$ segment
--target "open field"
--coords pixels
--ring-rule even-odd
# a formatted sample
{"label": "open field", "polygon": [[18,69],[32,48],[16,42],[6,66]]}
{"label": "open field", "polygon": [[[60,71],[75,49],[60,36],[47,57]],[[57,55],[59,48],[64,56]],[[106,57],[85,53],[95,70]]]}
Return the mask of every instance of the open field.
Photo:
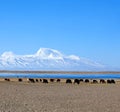
{"label": "open field", "polygon": [[0,112],[119,112],[120,110],[120,84],[85,84],[77,85],[61,83],[51,83],[47,84],[39,83],[11,82],[0,82]]}

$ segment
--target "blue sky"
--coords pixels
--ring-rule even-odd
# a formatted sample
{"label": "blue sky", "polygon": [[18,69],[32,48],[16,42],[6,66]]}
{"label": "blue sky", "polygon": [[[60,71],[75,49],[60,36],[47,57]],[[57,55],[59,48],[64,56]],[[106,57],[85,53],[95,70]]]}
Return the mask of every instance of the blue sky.
{"label": "blue sky", "polygon": [[12,51],[17,54],[30,54],[34,53],[41,47],[46,47],[56,49],[66,54],[73,54],[88,58],[99,62],[105,64],[116,67],[120,67],[120,28],[120,0],[1,0],[0,3],[0,54],[6,51]]}

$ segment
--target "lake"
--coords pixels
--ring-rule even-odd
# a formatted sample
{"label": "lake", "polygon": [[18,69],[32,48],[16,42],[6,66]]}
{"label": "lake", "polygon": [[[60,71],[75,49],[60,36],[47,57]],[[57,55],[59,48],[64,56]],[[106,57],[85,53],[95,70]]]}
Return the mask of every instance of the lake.
{"label": "lake", "polygon": [[12,78],[64,78],[62,79],[66,78],[65,79],[71,78],[69,79],[120,79],[120,74],[10,74],[6,73],[8,74],[3,73],[5,74],[0,74],[0,77],[3,78],[9,78],[7,77]]}

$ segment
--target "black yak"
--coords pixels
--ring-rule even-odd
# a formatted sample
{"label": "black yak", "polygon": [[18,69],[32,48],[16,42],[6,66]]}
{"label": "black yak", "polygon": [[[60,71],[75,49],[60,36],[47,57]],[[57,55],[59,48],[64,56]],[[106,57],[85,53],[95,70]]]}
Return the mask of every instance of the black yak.
{"label": "black yak", "polygon": [[54,82],[54,79],[50,79],[50,82]]}
{"label": "black yak", "polygon": [[80,80],[79,79],[75,79],[74,81],[74,85],[75,83],[78,84],[80,83]]}
{"label": "black yak", "polygon": [[20,82],[24,81],[20,78],[17,80]]}
{"label": "black yak", "polygon": [[107,82],[103,79],[100,79],[100,83],[105,83]]}
{"label": "black yak", "polygon": [[36,82],[39,82],[38,78],[37,80],[36,78]]}
{"label": "black yak", "polygon": [[42,79],[40,79],[40,82],[42,82]]}
{"label": "black yak", "polygon": [[107,80],[107,83],[110,84],[111,84],[111,80]]}
{"label": "black yak", "polygon": [[94,85],[95,84],[99,82],[97,80],[93,80]]}
{"label": "black yak", "polygon": [[48,83],[48,80],[47,79],[43,79],[43,83]]}
{"label": "black yak", "polygon": [[81,79],[80,78],[80,82],[83,82],[85,80]]}
{"label": "black yak", "polygon": [[114,81],[112,78],[111,83],[115,84],[115,79]]}
{"label": "black yak", "polygon": [[68,80],[67,78],[66,83],[72,83],[72,82],[69,78]]}
{"label": "black yak", "polygon": [[89,80],[87,79],[85,79],[85,83],[89,83]]}
{"label": "black yak", "polygon": [[5,77],[5,81],[10,81],[10,79],[6,78]]}
{"label": "black yak", "polygon": [[34,79],[30,78],[29,77],[29,81],[33,83],[35,83]]}
{"label": "black yak", "polygon": [[58,79],[57,78],[57,82],[60,82],[62,80]]}

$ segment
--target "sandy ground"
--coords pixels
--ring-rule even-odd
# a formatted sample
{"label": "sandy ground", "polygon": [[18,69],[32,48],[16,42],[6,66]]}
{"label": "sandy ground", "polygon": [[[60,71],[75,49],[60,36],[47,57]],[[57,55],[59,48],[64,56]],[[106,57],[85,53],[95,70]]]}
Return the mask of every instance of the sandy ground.
{"label": "sandy ground", "polygon": [[120,112],[120,84],[83,84],[79,85],[69,84],[56,84],[58,83],[52,84],[45,84],[37,83],[31,84],[33,83],[7,82],[0,82],[0,112]]}

